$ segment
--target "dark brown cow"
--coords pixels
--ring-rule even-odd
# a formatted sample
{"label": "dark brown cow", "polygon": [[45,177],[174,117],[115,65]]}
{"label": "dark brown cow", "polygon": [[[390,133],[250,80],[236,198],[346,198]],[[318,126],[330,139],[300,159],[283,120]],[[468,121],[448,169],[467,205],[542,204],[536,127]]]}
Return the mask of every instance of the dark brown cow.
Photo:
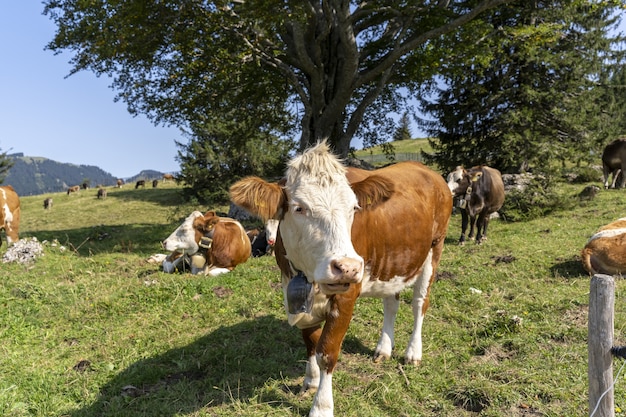
{"label": "dark brown cow", "polygon": [[44,209],[51,209],[53,204],[53,199],[51,198],[46,198],[43,203]]}
{"label": "dark brown cow", "polygon": [[69,195],[73,193],[78,193],[80,189],[80,186],[78,185],[70,187],[69,187],[67,191],[67,195]]}
{"label": "dark brown cow", "polygon": [[[624,188],[626,181],[626,175],[619,175],[626,173],[626,137],[615,139],[604,148],[602,155],[602,159],[604,183],[605,189],[610,188],[616,188],[616,183],[619,177],[620,180],[618,188]],[[609,176],[613,173],[613,180],[611,186],[609,186]]]}
{"label": "dark brown cow", "polygon": [[135,189],[138,189],[140,187],[145,188],[145,180],[139,180],[136,182]]}
{"label": "dark brown cow", "polygon": [[461,209],[462,219],[462,233],[458,243],[464,244],[466,240],[466,234],[468,223],[470,227],[468,239],[473,241],[474,231],[476,227],[476,243],[481,243],[487,239],[487,232],[490,216],[502,207],[505,197],[504,186],[500,171],[484,165],[480,165],[467,170],[463,170],[463,174],[458,181],[458,186],[454,187],[448,184],[453,193],[457,206]]}
{"label": "dark brown cow", "polygon": [[152,182],[152,186],[153,188],[157,188],[159,181],[156,179],[155,178]]}
{"label": "dark brown cow", "polygon": [[100,198],[105,199],[107,196],[107,190],[103,188],[99,188],[97,192],[97,198],[100,199]]}
{"label": "dark brown cow", "polygon": [[[19,197],[11,185],[0,186],[0,229],[4,229],[8,245],[13,244],[19,240],[19,227],[21,210]],[[0,245],[3,243],[0,239]]]}
{"label": "dark brown cow", "polygon": [[327,144],[322,142],[289,162],[284,184],[270,183],[256,177],[243,178],[230,188],[232,202],[264,220],[272,218],[280,220],[275,253],[281,273],[288,321],[302,330],[308,357],[303,389],[317,389],[310,416],[328,416],[333,415],[332,376],[357,298],[361,296],[382,298],[384,309],[383,330],[374,354],[377,359],[390,358],[394,344],[394,321],[400,305],[398,295],[404,288],[413,288],[414,330],[405,353],[406,364],[418,364],[422,358],[422,325],[428,304],[429,293],[441,256],[452,207],[452,196],[442,177],[419,162],[404,162],[374,171],[346,168],[330,152]]}
{"label": "dark brown cow", "polygon": [[[181,261],[189,261],[192,273],[214,276],[231,271],[238,265],[247,261],[251,253],[251,243],[242,226],[238,221],[225,217],[218,217],[214,211],[209,211],[204,214],[195,210],[169,237],[162,242],[163,248],[171,252],[162,264],[165,272],[174,272]],[[181,257],[180,253],[186,255]]]}

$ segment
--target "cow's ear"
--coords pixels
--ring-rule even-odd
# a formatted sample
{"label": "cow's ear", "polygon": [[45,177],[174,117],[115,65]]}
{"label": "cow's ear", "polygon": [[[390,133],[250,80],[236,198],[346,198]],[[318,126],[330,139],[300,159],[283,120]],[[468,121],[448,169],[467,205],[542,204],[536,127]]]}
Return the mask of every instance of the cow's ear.
{"label": "cow's ear", "polygon": [[351,184],[351,186],[356,195],[359,206],[363,209],[369,209],[388,200],[394,192],[394,184],[386,178],[376,175],[372,175],[361,181]]}
{"label": "cow's ear", "polygon": [[236,205],[244,209],[253,215],[259,217],[265,222],[269,219],[280,219],[282,216],[282,208],[285,202],[285,197],[283,189],[278,183],[270,183],[258,177],[247,177],[235,183],[230,187],[230,199]]}
{"label": "cow's ear", "polygon": [[214,217],[216,216],[216,212],[214,211],[207,211],[206,213],[205,211],[204,217],[207,218]]}

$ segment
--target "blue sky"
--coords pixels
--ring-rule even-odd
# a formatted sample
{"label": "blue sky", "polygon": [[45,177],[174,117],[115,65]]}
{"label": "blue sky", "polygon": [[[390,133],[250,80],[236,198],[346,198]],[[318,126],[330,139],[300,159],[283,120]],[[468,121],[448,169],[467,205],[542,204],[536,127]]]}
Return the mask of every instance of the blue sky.
{"label": "blue sky", "polygon": [[[151,169],[163,172],[174,172],[180,169],[175,159],[178,149],[173,141],[188,142],[178,129],[154,125],[144,116],[132,117],[123,102],[113,102],[115,92],[109,88],[111,80],[105,77],[99,78],[89,72],[82,72],[65,79],[70,70],[71,53],[56,54],[43,49],[54,35],[55,25],[42,13],[43,5],[37,0],[3,1],[0,17],[0,111],[0,151],[11,153],[21,152],[28,156],[44,157],[60,162],[98,166],[114,176],[124,178],[136,175],[142,170]],[[622,22],[622,31],[626,31],[626,24]],[[414,136],[419,133],[413,128]]]}
{"label": "blue sky", "polygon": [[54,35],[55,27],[50,19],[42,14],[43,6],[38,0],[3,1],[0,16],[0,118],[0,151],[11,153],[21,152],[28,156],[45,157],[59,162],[97,166],[117,177],[125,178],[138,174],[141,170],[150,169],[166,172],[179,171],[179,166],[175,159],[178,149],[173,141],[187,142],[178,129],[155,126],[144,116],[133,117],[129,114],[124,103],[113,101],[116,92],[109,88],[111,80],[104,77],[99,78],[89,72],[82,72],[65,79],[71,68],[67,62],[72,58],[68,52],[56,56],[44,48]]}

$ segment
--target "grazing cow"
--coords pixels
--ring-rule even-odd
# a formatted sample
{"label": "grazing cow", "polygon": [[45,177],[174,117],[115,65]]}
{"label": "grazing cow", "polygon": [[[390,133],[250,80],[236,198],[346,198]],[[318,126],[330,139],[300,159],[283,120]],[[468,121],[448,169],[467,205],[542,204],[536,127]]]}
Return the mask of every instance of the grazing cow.
{"label": "grazing cow", "polygon": [[204,214],[195,210],[169,237],[162,242],[162,246],[167,251],[185,255],[176,259],[177,255],[172,255],[162,263],[165,272],[173,272],[182,260],[189,259],[192,267],[192,273],[197,274],[202,273],[206,275],[214,276],[232,271],[238,264],[246,262],[251,253],[251,244],[242,225],[237,220],[217,216],[215,212],[209,211]]}
{"label": "grazing cow", "polygon": [[107,196],[107,190],[103,188],[99,188],[97,192],[97,198],[100,199],[100,198],[105,199]]}
{"label": "grazing cow", "polygon": [[[4,229],[8,245],[12,245],[19,240],[19,232],[20,214],[21,210],[19,197],[11,185],[6,186],[0,186],[0,229]],[[3,243],[0,239],[0,245]]]}
{"label": "grazing cow", "polygon": [[136,182],[135,189],[138,189],[140,187],[145,188],[145,180],[139,180]]}
{"label": "grazing cow", "polygon": [[276,261],[281,271],[284,296],[289,323],[301,329],[308,356],[303,390],[317,389],[309,416],[331,416],[333,412],[332,376],[357,298],[361,296],[382,298],[384,309],[383,330],[374,354],[377,360],[391,357],[394,341],[394,321],[400,304],[398,295],[404,288],[413,287],[414,328],[405,355],[406,364],[418,364],[422,357],[422,326],[428,303],[429,293],[442,252],[452,207],[452,196],[441,176],[419,162],[403,162],[373,171],[344,167],[330,151],[325,141],[306,151],[289,162],[284,184],[269,183],[257,177],[246,177],[230,187],[231,202],[264,219],[276,218],[280,220],[275,251]]}
{"label": "grazing cow", "polygon": [[89,182],[84,182],[81,184],[81,188],[84,190],[89,189],[90,187]]}
{"label": "grazing cow", "polygon": [[273,254],[278,228],[279,221],[275,219],[269,219],[265,224],[263,230],[255,229],[246,232],[251,241],[252,249],[252,257],[258,257]]}
{"label": "grazing cow", "polygon": [[67,195],[70,195],[72,193],[78,193],[80,189],[80,186],[78,185],[70,187],[69,187],[67,191]]}
{"label": "grazing cow", "polygon": [[613,275],[626,273],[626,218],[621,218],[600,228],[588,241],[581,252],[582,264],[585,269],[590,275],[599,274],[604,274]]}
{"label": "grazing cow", "polygon": [[504,186],[500,172],[496,169],[482,165],[465,170],[461,179],[455,188],[449,187],[454,190],[453,193],[458,206],[461,210],[462,218],[462,232],[459,241],[461,245],[465,243],[468,223],[470,227],[468,238],[471,241],[474,237],[474,230],[476,227],[476,243],[481,243],[487,239],[487,230],[490,216],[501,208],[504,202],[505,197]]}
{"label": "grazing cow", "polygon": [[46,198],[43,203],[44,209],[51,209],[53,204],[53,199],[51,198]]}
{"label": "grazing cow", "polygon": [[156,179],[155,178],[152,182],[152,186],[153,188],[157,188],[159,181]]}
{"label": "grazing cow", "polygon": [[167,174],[163,174],[163,182],[168,181],[173,181],[174,179],[174,178],[173,174],[165,173]]}
{"label": "grazing cow", "polygon": [[604,183],[604,188],[609,189],[609,177],[612,172],[613,176],[613,180],[610,188],[616,188],[616,183],[619,176],[620,179],[619,188],[624,188],[626,181],[626,175],[619,175],[626,172],[626,137],[622,137],[614,140],[605,147],[602,154],[602,159]]}
{"label": "grazing cow", "polygon": [[124,181],[121,179],[117,179],[116,184],[117,188],[121,188],[124,184]]}

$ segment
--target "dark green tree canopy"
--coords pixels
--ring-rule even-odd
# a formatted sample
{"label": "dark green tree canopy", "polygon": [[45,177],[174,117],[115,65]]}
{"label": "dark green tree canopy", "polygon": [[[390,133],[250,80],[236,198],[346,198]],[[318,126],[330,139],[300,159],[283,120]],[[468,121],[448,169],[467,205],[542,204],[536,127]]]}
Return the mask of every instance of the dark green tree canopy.
{"label": "dark green tree canopy", "polygon": [[[234,0],[230,1],[174,0],[123,1],[46,0],[44,12],[57,24],[57,32],[47,48],[55,52],[71,51],[72,72],[87,70],[113,77],[113,87],[132,113],[144,113],[155,122],[186,127],[218,123],[225,114],[237,109],[273,128],[280,134],[298,129],[300,149],[325,137],[343,157],[347,154],[353,137],[358,134],[370,141],[380,140],[376,133],[391,112],[402,113],[403,97],[398,91],[401,86],[413,94],[439,70],[441,65],[468,46],[463,44],[445,41],[445,36],[477,19],[485,12],[515,0],[376,0],[372,1],[322,0]],[[463,41],[478,44],[483,33],[472,36],[468,30]]]}
{"label": "dark green tree canopy", "polygon": [[595,159],[597,164],[603,144],[620,131],[620,120],[615,115],[618,110],[615,85],[610,83],[621,72],[623,56],[618,47],[624,38],[610,34],[619,19],[620,3],[616,1],[594,2],[571,0],[519,1],[520,7],[503,8],[487,13],[483,19],[461,29],[457,34],[462,38],[476,36],[465,34],[466,29],[487,34],[486,39],[474,48],[468,48],[466,55],[442,68],[439,84],[434,88],[434,99],[423,98],[423,108],[429,117],[423,124],[430,136],[438,138],[431,143],[436,151],[426,159],[446,170],[461,164],[468,166],[487,164],[506,172],[516,172],[530,167],[546,171],[559,165],[549,161],[575,161]]}

